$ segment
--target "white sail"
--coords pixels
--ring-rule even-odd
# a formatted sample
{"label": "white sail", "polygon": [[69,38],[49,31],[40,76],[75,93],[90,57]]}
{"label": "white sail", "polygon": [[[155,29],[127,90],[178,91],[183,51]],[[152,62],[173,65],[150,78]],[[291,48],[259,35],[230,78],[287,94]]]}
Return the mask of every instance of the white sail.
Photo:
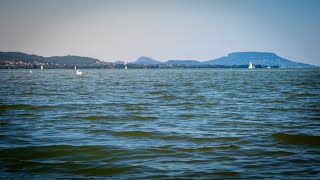
{"label": "white sail", "polygon": [[249,67],[248,65],[248,69],[253,69],[254,67],[250,61]]}
{"label": "white sail", "polygon": [[75,69],[77,69],[75,65],[74,68]]}
{"label": "white sail", "polygon": [[43,66],[41,64],[41,70],[43,70]]}

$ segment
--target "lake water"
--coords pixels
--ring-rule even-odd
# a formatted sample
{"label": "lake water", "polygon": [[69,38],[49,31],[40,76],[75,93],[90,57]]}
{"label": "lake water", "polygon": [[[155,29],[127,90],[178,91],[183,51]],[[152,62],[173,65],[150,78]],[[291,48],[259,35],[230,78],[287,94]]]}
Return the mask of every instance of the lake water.
{"label": "lake water", "polygon": [[34,178],[38,179],[57,178],[106,178],[129,179],[166,179],[170,178],[213,179],[261,178],[290,179],[316,179],[320,177],[320,69],[305,70],[263,69],[248,70],[244,69],[135,69],[103,69],[99,70],[83,70],[84,76],[75,76],[75,70],[33,70],[31,75],[28,70],[0,70],[0,178]]}

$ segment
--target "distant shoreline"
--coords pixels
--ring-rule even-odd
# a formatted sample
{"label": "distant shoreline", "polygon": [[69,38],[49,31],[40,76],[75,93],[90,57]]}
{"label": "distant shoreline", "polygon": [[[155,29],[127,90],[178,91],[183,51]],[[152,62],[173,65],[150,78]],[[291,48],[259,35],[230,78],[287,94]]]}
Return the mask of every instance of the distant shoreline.
{"label": "distant shoreline", "polygon": [[112,62],[108,62],[88,57],[74,56],[69,55],[67,56],[58,56],[46,57],[18,52],[0,52],[0,69],[40,69],[41,65],[45,69],[74,69],[76,67],[83,69],[105,69],[114,68],[119,69],[123,68],[140,69],[146,68],[151,69],[160,69],[183,68],[248,68],[249,64],[253,65],[257,68],[320,68],[317,66],[291,61],[281,57],[273,53],[263,52],[241,52],[231,53],[226,56],[208,61],[186,60],[170,60],[163,62],[147,57],[143,56],[132,62],[126,62],[120,61]]}
{"label": "distant shoreline", "polygon": [[[130,64],[124,65],[122,64],[118,64],[98,65],[64,65],[56,64],[58,65],[50,64],[48,65],[42,65],[44,69],[74,69],[74,66],[75,66],[79,69],[125,69],[126,65],[128,69],[207,69],[205,68],[214,69],[247,69],[249,65],[150,65]],[[0,66],[0,69],[41,69],[41,65],[37,64],[30,64],[26,65],[16,64],[11,64],[11,66]],[[273,69],[278,68],[280,67],[278,66],[271,66],[256,65],[255,68],[260,69],[267,69],[268,67]]]}

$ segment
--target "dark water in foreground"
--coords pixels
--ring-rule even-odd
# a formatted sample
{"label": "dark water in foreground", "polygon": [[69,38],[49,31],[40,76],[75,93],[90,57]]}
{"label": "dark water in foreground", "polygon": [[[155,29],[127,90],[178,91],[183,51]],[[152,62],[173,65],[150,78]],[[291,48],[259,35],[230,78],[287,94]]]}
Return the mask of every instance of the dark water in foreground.
{"label": "dark water in foreground", "polygon": [[320,70],[289,70],[277,69],[263,70],[201,69],[179,70],[84,70],[85,76],[76,76],[74,70],[34,70],[31,75],[28,70],[0,70],[0,178],[80,178],[87,177],[128,179],[133,178],[191,178],[226,179],[239,178],[316,179],[320,177]]}

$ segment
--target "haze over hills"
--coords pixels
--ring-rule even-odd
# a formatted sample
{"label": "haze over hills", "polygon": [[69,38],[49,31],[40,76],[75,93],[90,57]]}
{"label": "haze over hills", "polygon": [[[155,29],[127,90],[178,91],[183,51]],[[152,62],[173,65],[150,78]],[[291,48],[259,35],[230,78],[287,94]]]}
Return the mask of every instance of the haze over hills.
{"label": "haze over hills", "polygon": [[249,64],[250,62],[256,65],[273,66],[278,66],[281,68],[312,68],[317,67],[312,65],[300,63],[288,60],[279,56],[274,53],[264,52],[234,52],[236,53],[231,53],[227,56],[212,60],[204,62],[202,63],[218,65],[238,65]]}
{"label": "haze over hills", "polygon": [[226,56],[222,57],[212,60],[207,61],[187,60],[169,60],[165,62],[158,61],[147,57],[141,57],[136,61],[131,63],[138,64],[170,64],[179,65],[177,64],[184,65],[220,65],[231,66],[248,65],[251,61],[254,65],[269,66],[277,66],[281,68],[315,68],[318,66],[296,62],[283,58],[279,56],[274,53],[264,52],[234,52],[236,53],[231,53]]}
{"label": "haze over hills", "polygon": [[[231,53],[226,56],[211,60],[207,61],[189,60],[170,60],[163,62],[147,57],[143,56],[139,58],[135,61],[130,63],[134,67],[138,68],[147,65],[154,67],[158,66],[169,67],[217,67],[215,68],[224,67],[246,67],[250,62],[256,66],[265,67],[294,68],[317,68],[317,66],[295,62],[281,57],[273,53],[265,52],[234,52],[236,53]],[[100,68],[109,67],[120,67],[126,62],[119,61],[112,63],[98,60],[94,58],[68,55],[69,56],[58,56],[46,57],[18,52],[0,52],[0,64],[2,69],[8,67],[7,62],[19,62],[28,63],[30,67],[33,64],[39,65],[43,64],[60,65],[59,68],[63,68],[62,65],[70,67],[76,65],[82,65],[85,67],[91,66],[89,67],[93,68],[98,64]],[[21,66],[17,66],[18,69]]]}

